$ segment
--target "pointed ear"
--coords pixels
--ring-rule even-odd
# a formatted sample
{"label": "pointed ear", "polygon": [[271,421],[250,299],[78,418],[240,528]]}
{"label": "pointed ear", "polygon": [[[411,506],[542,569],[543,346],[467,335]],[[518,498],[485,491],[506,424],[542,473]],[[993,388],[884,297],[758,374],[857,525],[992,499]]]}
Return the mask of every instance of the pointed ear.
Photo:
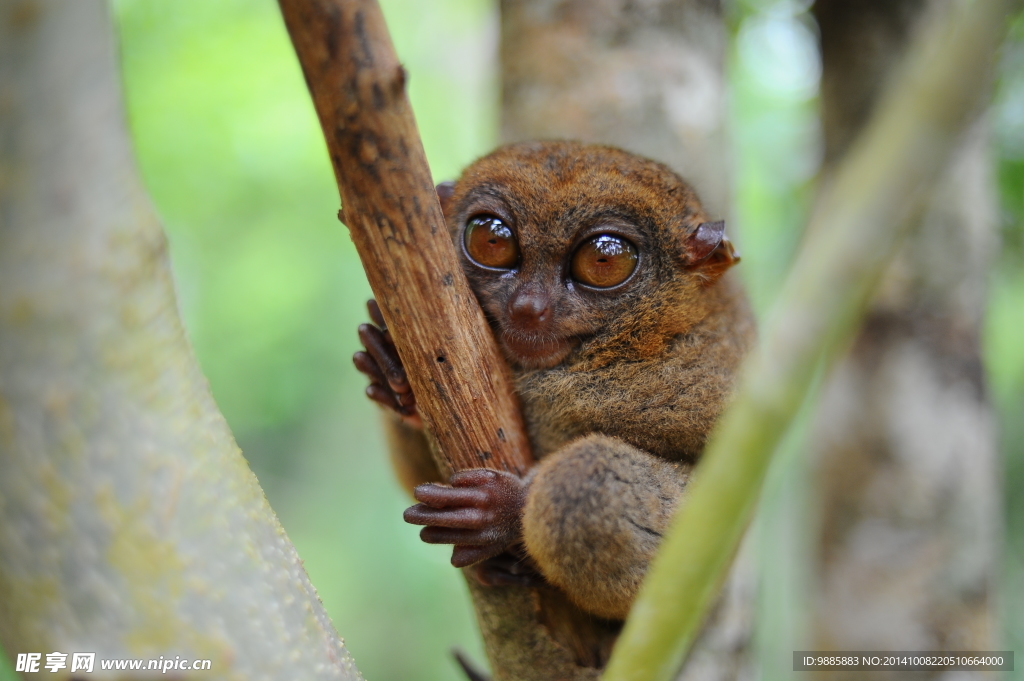
{"label": "pointed ear", "polygon": [[740,258],[725,234],[725,221],[702,223],[686,237],[684,242],[686,269],[699,273],[708,285],[712,284],[727,270],[733,265],[739,262]]}
{"label": "pointed ear", "polygon": [[452,181],[446,181],[437,185],[435,189],[441,207],[444,214],[447,215],[451,197],[454,195],[455,187],[455,183]]}

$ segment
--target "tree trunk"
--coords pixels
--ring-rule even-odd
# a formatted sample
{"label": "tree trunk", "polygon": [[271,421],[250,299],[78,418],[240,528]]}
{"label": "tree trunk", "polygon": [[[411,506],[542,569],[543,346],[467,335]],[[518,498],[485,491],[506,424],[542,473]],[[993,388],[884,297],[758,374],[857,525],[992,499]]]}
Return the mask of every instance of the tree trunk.
{"label": "tree trunk", "polygon": [[[810,442],[818,486],[819,544],[813,558],[819,584],[813,615],[814,649],[853,650],[981,651],[996,648],[993,581],[997,568],[1001,511],[995,426],[986,391],[979,342],[988,267],[998,244],[985,121],[982,117],[970,128],[930,197],[914,233],[886,275],[850,353],[826,385]],[[923,22],[949,4],[941,0],[818,0],[814,10],[820,26],[823,51],[823,99],[827,173],[865,123],[889,72]],[[901,678],[899,671],[878,678]],[[823,675],[843,679],[839,672]]]}
{"label": "tree trunk", "polygon": [[[730,191],[730,151],[727,146],[724,59],[727,38],[720,5],[714,0],[654,0],[642,3],[618,0],[501,0],[502,133],[505,142],[551,138],[570,138],[616,146],[667,164],[694,186],[711,215],[728,216]],[[748,551],[743,551],[717,607],[694,648],[680,678],[705,680],[734,679],[751,673],[750,647],[756,574]],[[528,632],[533,609],[522,603],[517,609],[480,613],[485,641],[505,641],[505,648],[530,645],[529,640],[509,641],[507,620],[518,616],[525,622],[518,628]]]}
{"label": "tree trunk", "polygon": [[731,180],[730,151],[726,143],[727,112],[724,61],[727,38],[719,0],[501,0],[502,137],[505,142],[552,138],[567,138],[616,146],[666,164],[692,183],[711,214],[725,217],[729,211]]}
{"label": "tree trunk", "polygon": [[[138,177],[124,123],[110,19],[104,0],[0,0],[0,642],[13,659],[20,653],[96,652],[95,671],[109,658],[211,659],[210,678],[309,679],[361,679],[322,607],[295,552],[233,440],[197,366],[179,320],[163,235]],[[67,678],[73,660],[67,657],[60,678]]]}

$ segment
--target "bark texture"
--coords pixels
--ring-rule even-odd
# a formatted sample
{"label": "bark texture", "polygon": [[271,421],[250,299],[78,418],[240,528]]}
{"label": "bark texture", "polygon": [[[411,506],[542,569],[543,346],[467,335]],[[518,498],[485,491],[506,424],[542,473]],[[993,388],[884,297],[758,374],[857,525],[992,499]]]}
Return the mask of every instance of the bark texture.
{"label": "bark texture", "polygon": [[[501,0],[502,134],[505,142],[552,138],[567,138],[613,145],[667,164],[691,183],[712,215],[728,215],[731,173],[726,135],[724,64],[726,33],[719,2],[709,0]],[[714,613],[694,649],[680,678],[707,681],[744,678],[752,673],[750,653],[756,574],[749,551],[742,553]],[[491,648],[493,668],[522,665],[524,652],[555,651],[567,648],[566,626],[537,628],[538,613],[547,611],[544,600],[524,589],[508,589],[509,595],[486,610],[477,607],[484,635],[504,640],[503,648]],[[569,666],[549,678],[593,678],[597,670]],[[520,674],[504,677],[499,673],[496,678],[528,679],[549,677]],[[591,633],[581,632],[580,637],[598,646]],[[538,670],[554,662],[533,661]]]}
{"label": "bark texture", "polygon": [[456,258],[405,90],[405,70],[399,65],[377,0],[279,0],[281,8],[324,132],[343,203],[342,219],[349,228],[374,294],[391,331],[417,401],[417,407],[438,446],[442,473],[484,466],[525,475],[533,459],[509,371]]}
{"label": "bark texture", "polygon": [[[915,231],[887,272],[851,351],[825,387],[811,444],[816,467],[820,525],[815,563],[819,591],[813,616],[814,650],[991,650],[997,648],[993,583],[998,563],[1001,507],[995,425],[984,382],[979,343],[988,269],[998,244],[986,122],[980,117],[965,135],[918,216]],[[843,154],[868,117],[887,76],[923,23],[950,4],[942,0],[856,1],[818,0],[814,10],[820,26],[823,49],[823,103],[828,167]]]}
{"label": "bark texture", "polygon": [[200,673],[211,679],[361,679],[326,615],[294,549],[274,515],[218,411],[193,356],[178,317],[162,232],[139,180],[124,123],[110,19],[104,0],[0,0],[0,642],[11,656],[24,652],[96,652],[98,658],[210,658],[213,670]]}

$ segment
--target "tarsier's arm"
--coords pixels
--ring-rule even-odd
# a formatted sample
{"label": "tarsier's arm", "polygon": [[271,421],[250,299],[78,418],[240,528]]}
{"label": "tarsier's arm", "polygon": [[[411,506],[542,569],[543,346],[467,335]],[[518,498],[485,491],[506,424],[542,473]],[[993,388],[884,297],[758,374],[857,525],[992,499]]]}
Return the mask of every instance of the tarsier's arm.
{"label": "tarsier's arm", "polygon": [[[359,339],[365,350],[354,354],[354,365],[371,380],[365,394],[384,408],[385,433],[392,463],[400,483],[420,504],[407,510],[406,520],[426,526],[420,534],[426,543],[456,544],[452,561],[457,568],[477,564],[472,574],[485,585],[535,585],[539,578],[532,564],[515,550],[522,539],[520,517],[525,499],[525,488],[518,477],[486,469],[464,471],[453,476],[446,486],[430,484],[444,482],[434,460],[405,372],[377,304],[373,299],[366,305],[373,323],[359,326]],[[433,510],[441,510],[436,523]],[[512,555],[503,555],[510,548]]]}
{"label": "tarsier's arm", "polygon": [[385,426],[391,460],[400,483],[420,503],[406,511],[406,521],[426,526],[420,536],[426,543],[455,544],[452,561],[455,566],[464,567],[498,555],[519,542],[521,534],[520,518],[525,500],[525,487],[518,477],[483,468],[459,472],[452,476],[447,485],[438,485],[443,479],[434,461],[406,374],[377,303],[371,299],[366,306],[373,323],[359,326],[359,339],[365,350],[354,354],[355,367],[370,379],[366,395],[385,408]]}
{"label": "tarsier's arm", "polygon": [[620,619],[625,618],[686,485],[688,470],[638,449],[616,438],[593,434],[574,441],[543,459],[532,473],[523,518],[523,537],[529,555],[536,561],[545,577],[563,590],[582,609],[605,618]]}
{"label": "tarsier's arm", "polygon": [[455,474],[447,485],[432,484],[440,481],[402,367],[374,303],[369,308],[377,326],[360,326],[360,338],[367,351],[355,354],[356,366],[372,380],[367,395],[387,409],[388,436],[392,459],[400,480],[420,503],[406,510],[406,521],[425,526],[420,537],[428,543],[455,544],[452,561],[456,568],[476,564],[473,574],[487,585],[537,585],[546,581],[559,587],[584,610],[613,620],[625,617],[688,479],[688,467],[663,460],[613,437],[594,434],[573,441],[543,459],[524,480],[505,472],[477,468]]}

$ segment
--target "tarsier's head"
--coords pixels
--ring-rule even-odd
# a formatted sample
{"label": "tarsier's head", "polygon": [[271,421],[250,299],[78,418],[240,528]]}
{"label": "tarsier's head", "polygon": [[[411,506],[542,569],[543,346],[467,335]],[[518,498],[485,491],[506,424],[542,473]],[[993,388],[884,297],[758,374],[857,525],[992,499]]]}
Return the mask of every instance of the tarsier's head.
{"label": "tarsier's head", "polygon": [[619,359],[662,351],[669,338],[684,331],[707,313],[709,289],[737,258],[724,234],[724,223],[708,219],[692,189],[667,167],[614,148],[570,142],[540,142],[505,146],[469,166],[457,183],[438,186],[442,205],[465,271],[508,359],[521,369],[551,368],[574,358],[600,361],[596,354],[614,352]]}

